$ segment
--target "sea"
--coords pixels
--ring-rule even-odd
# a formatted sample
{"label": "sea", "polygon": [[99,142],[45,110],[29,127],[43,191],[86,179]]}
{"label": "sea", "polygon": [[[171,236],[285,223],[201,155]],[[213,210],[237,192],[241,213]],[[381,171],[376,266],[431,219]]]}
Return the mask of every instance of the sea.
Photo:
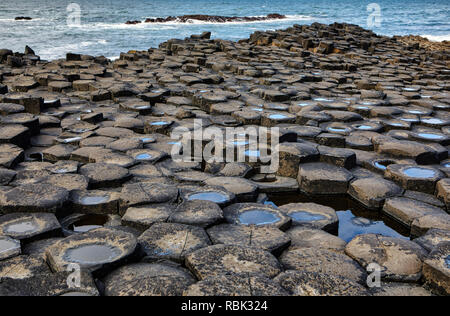
{"label": "sea", "polygon": [[[329,0],[93,0],[0,0],[0,48],[8,48],[16,51],[23,52],[25,45],[31,46],[42,59],[51,60],[64,57],[67,52],[104,56],[113,59],[118,58],[121,52],[132,50],[146,50],[172,38],[182,38],[205,31],[211,31],[213,38],[236,40],[247,38],[252,33],[258,30],[274,30],[286,28],[295,24],[327,23],[342,22],[353,23],[372,30],[381,35],[420,35],[435,41],[450,40],[450,0],[371,0],[367,1],[347,0],[334,1]],[[172,22],[166,23],[126,25],[125,21],[134,20],[143,21],[147,18],[201,14],[227,16],[265,16],[272,13],[278,13],[288,16],[283,20],[271,20],[260,22],[240,22],[214,23],[194,21],[187,23]],[[30,21],[15,21],[18,16],[31,17]]]}

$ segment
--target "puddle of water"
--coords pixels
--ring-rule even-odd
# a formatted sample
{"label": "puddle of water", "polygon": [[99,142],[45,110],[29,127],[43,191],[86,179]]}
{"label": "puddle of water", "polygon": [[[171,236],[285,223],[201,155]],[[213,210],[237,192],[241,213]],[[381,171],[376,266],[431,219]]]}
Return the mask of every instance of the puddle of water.
{"label": "puddle of water", "polygon": [[362,130],[370,130],[374,128],[374,127],[367,125],[360,125],[356,126],[357,129]]}
{"label": "puddle of water", "polygon": [[356,201],[346,196],[309,196],[302,193],[295,193],[293,194],[268,194],[269,201],[268,203],[274,206],[280,206],[292,203],[315,203],[330,207],[336,210],[339,218],[339,225],[338,236],[348,242],[358,235],[363,234],[378,234],[389,237],[401,238],[409,241],[410,231],[390,218],[381,213],[368,210],[362,205]]}
{"label": "puddle of water", "polygon": [[251,108],[251,110],[259,112],[263,112],[263,109],[259,108]]}
{"label": "puddle of water", "polygon": [[141,153],[143,154],[139,154],[136,156],[135,157],[136,160],[149,160],[153,158],[154,157],[150,154],[146,153]]}
{"label": "puddle of water", "polygon": [[18,247],[18,244],[15,242],[10,240],[0,239],[0,254],[3,253],[7,252]]}
{"label": "puddle of water", "polygon": [[406,175],[413,178],[432,178],[436,175],[436,171],[422,168],[416,167],[413,167],[406,169],[402,172]]}
{"label": "puddle of water", "polygon": [[145,105],[141,106],[136,106],[135,109],[142,110],[146,109],[150,109],[150,106],[147,105],[143,106]]}
{"label": "puddle of water", "polygon": [[82,226],[73,226],[73,231],[78,233],[82,233],[90,231],[98,228],[102,228],[104,226],[94,225],[86,225]]}
{"label": "puddle of water", "polygon": [[413,114],[421,115],[425,115],[426,113],[422,111],[418,110],[411,110],[409,111],[408,112],[408,113]]}
{"label": "puddle of water", "polygon": [[325,102],[330,103],[335,101],[333,99],[321,98],[314,98],[313,101],[320,102]]}
{"label": "puddle of water", "polygon": [[301,103],[297,103],[296,105],[302,107],[306,107],[307,106],[314,105],[312,103],[304,102],[299,102]]}
{"label": "puddle of water", "polygon": [[430,118],[426,119],[422,119],[422,122],[430,124],[442,124],[445,122],[440,119],[434,118]]}
{"label": "puddle of water", "polygon": [[17,234],[18,233],[27,233],[36,231],[38,228],[37,224],[33,221],[31,220],[27,220],[29,221],[26,221],[15,223],[10,224],[5,227],[4,232],[7,233]]}
{"label": "puddle of water", "polygon": [[375,161],[373,164],[376,168],[382,170],[386,170],[389,165],[394,164],[394,162],[390,161]]}
{"label": "puddle of water", "polygon": [[108,196],[87,196],[82,198],[81,198],[80,202],[84,205],[96,205],[108,202],[110,197]]}
{"label": "puddle of water", "polygon": [[271,119],[278,120],[287,119],[288,117],[282,114],[273,114],[268,117]]}
{"label": "puddle of water", "polygon": [[64,174],[69,172],[70,171],[66,168],[62,168],[60,169],[52,170],[53,173],[60,174]]}
{"label": "puddle of water", "polygon": [[348,130],[344,128],[331,127],[326,128],[330,131],[335,132],[345,132]]}
{"label": "puddle of water", "polygon": [[153,143],[157,140],[155,138],[149,137],[145,137],[143,138],[139,138],[141,142],[145,144],[149,143]]}
{"label": "puddle of water", "polygon": [[235,146],[244,146],[249,145],[249,141],[245,141],[247,140],[243,141],[234,141],[233,144]]}
{"label": "puddle of water", "polygon": [[252,150],[247,150],[246,152],[245,150],[245,155],[249,157],[257,157],[257,158],[261,157],[261,154],[259,150],[256,151]]}
{"label": "puddle of water", "polygon": [[241,224],[248,225],[255,225],[259,226],[262,225],[266,225],[276,223],[280,221],[280,218],[275,214],[269,211],[264,210],[260,210],[254,209],[256,210],[251,210],[244,212],[243,213],[239,215],[239,221]]}
{"label": "puddle of water", "polygon": [[446,138],[442,135],[441,135],[430,133],[418,133],[417,135],[423,138],[431,140],[440,140]]}
{"label": "puddle of water", "polygon": [[67,250],[65,257],[71,262],[75,262],[83,264],[100,264],[110,262],[119,256],[120,256],[121,252],[118,248],[109,245],[99,244],[86,244],[78,247]]}
{"label": "puddle of water", "polygon": [[300,212],[296,212],[289,214],[289,218],[290,216],[294,221],[299,222],[309,222],[318,221],[326,219],[326,217],[322,215],[318,214],[314,214],[309,212],[303,211],[298,211]]}
{"label": "puddle of water", "polygon": [[228,201],[228,196],[222,193],[218,192],[200,192],[202,193],[197,193],[193,194],[188,197],[188,200],[193,201],[191,200],[196,200],[209,201],[217,203],[223,203],[227,201]]}
{"label": "puddle of water", "polygon": [[444,262],[445,260],[445,264],[446,268],[450,269],[450,255],[449,255],[445,258]]}
{"label": "puddle of water", "polygon": [[81,138],[83,137],[73,137],[71,138],[67,138],[62,140],[63,143],[68,143],[77,142],[83,139]]}
{"label": "puddle of water", "polygon": [[354,238],[359,235],[366,234],[377,234],[389,237],[408,239],[397,232],[393,229],[389,227],[382,221],[373,220],[366,218],[357,216],[350,210],[346,211],[338,211],[337,214],[339,218],[339,237],[345,241],[350,242]]}
{"label": "puddle of water", "polygon": [[161,126],[168,125],[169,123],[165,121],[160,121],[156,122],[151,122],[150,125],[157,126]]}
{"label": "puddle of water", "polygon": [[417,92],[421,89],[415,88],[410,88],[407,87],[403,88],[403,91],[410,92]]}
{"label": "puddle of water", "polygon": [[103,226],[107,221],[108,220],[106,216],[100,215],[88,215],[84,216],[80,219],[69,226],[69,230],[70,229],[75,232],[80,233],[87,232],[98,228],[102,228]]}

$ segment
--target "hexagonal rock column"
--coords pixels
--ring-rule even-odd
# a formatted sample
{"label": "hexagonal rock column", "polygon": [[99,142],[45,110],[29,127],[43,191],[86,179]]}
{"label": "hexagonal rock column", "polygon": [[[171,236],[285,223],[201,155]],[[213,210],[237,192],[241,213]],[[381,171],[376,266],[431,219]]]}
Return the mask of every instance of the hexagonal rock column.
{"label": "hexagonal rock column", "polygon": [[440,171],[431,167],[422,166],[408,165],[393,164],[388,166],[385,175],[387,178],[392,180],[400,184],[404,188],[408,190],[424,192],[425,193],[434,194],[436,184],[440,179],[444,178],[444,174]]}
{"label": "hexagonal rock column", "polygon": [[385,203],[383,208],[383,212],[397,221],[407,227],[411,227],[415,219],[428,215],[435,214],[447,214],[443,210],[434,206],[415,200],[407,198],[401,197],[388,198]]}
{"label": "hexagonal rock column", "polygon": [[20,147],[10,144],[0,144],[0,167],[11,168],[13,167],[24,160],[24,151]]}
{"label": "hexagonal rock column", "polygon": [[345,253],[360,263],[362,267],[366,268],[369,264],[374,263],[378,264],[381,268],[381,275],[382,279],[390,281],[409,282],[414,282],[420,280],[422,273],[422,261],[426,255],[426,251],[417,244],[413,242],[401,239],[381,236],[381,235],[368,234],[355,237],[351,242],[347,244]]}
{"label": "hexagonal rock column", "polygon": [[208,227],[217,223],[223,220],[223,214],[222,209],[215,203],[210,201],[195,200],[191,201],[187,201],[178,206],[176,210],[171,214],[168,221],[178,223],[198,226],[203,227]]}
{"label": "hexagonal rock column", "polygon": [[122,209],[132,206],[136,206],[154,203],[159,203],[174,202],[178,197],[178,190],[175,186],[163,184],[146,182],[137,182],[139,183],[128,184],[124,185],[122,189],[121,196],[121,200],[120,204]]}
{"label": "hexagonal rock column", "polygon": [[427,230],[434,229],[440,229],[450,231],[450,215],[441,213],[443,214],[432,214],[426,215],[422,217],[416,218],[413,222],[411,226],[411,235],[415,237],[419,237],[423,235],[429,231]]}
{"label": "hexagonal rock column", "polygon": [[269,226],[278,228],[282,230],[285,230],[289,228],[291,224],[291,219],[273,206],[255,203],[236,203],[224,209],[224,216],[228,223],[251,226]]}
{"label": "hexagonal rock column", "polygon": [[207,232],[214,244],[237,245],[247,247],[256,247],[270,252],[275,255],[279,254],[290,245],[290,238],[284,233],[277,228],[264,226],[248,226],[240,225],[224,224],[214,226],[208,229]]}
{"label": "hexagonal rock column", "polygon": [[286,296],[289,294],[275,282],[268,278],[262,276],[250,275],[247,273],[227,273],[227,274],[208,277],[203,280],[192,285],[182,294],[185,296],[248,296],[246,297],[255,296]]}
{"label": "hexagonal rock column", "polygon": [[440,243],[445,242],[450,242],[450,230],[432,229],[430,229],[426,234],[418,238],[414,239],[414,242],[418,244],[428,252],[430,252],[434,250]]}
{"label": "hexagonal rock column", "polygon": [[0,286],[0,291],[3,289],[3,282],[9,279],[17,280],[23,282],[33,277],[41,274],[50,273],[50,270],[47,264],[40,258],[29,256],[21,255],[6,260],[0,261],[0,282],[2,286]]}
{"label": "hexagonal rock column", "polygon": [[207,185],[212,186],[219,186],[224,188],[228,191],[236,195],[236,200],[240,202],[252,202],[256,200],[258,188],[255,184],[246,179],[235,177],[212,177],[203,182]]}
{"label": "hexagonal rock column", "polygon": [[[100,295],[96,286],[94,280],[90,274],[83,272],[81,272],[79,287],[78,285],[69,286],[67,280],[71,278],[70,272],[64,272],[52,273],[49,271],[44,272],[46,273],[41,272],[30,276],[24,279],[13,279],[9,278],[2,280],[2,285],[0,288],[0,296],[35,296],[39,297],[46,296],[98,296]],[[41,260],[38,261],[42,262],[46,264]]]}
{"label": "hexagonal rock column", "polygon": [[30,132],[28,128],[22,125],[15,124],[6,125],[0,126],[0,144],[9,143],[20,147],[25,148],[29,145],[30,141]]}
{"label": "hexagonal rock column", "polygon": [[347,193],[349,183],[353,176],[350,172],[343,168],[324,163],[309,163],[300,165],[298,177],[298,182],[301,190],[309,194],[343,194]]}
{"label": "hexagonal rock column", "polygon": [[359,179],[352,182],[351,183],[348,191],[349,195],[369,209],[374,210],[379,210],[383,206],[386,199],[392,197],[398,196],[403,193],[403,189],[398,186],[394,183],[390,181],[380,178],[362,178],[364,179]]}
{"label": "hexagonal rock column", "polygon": [[71,206],[70,210],[73,212],[87,214],[117,214],[119,210],[120,193],[111,191],[93,190],[75,190],[77,191],[72,191],[70,196]]}
{"label": "hexagonal rock column", "polygon": [[95,163],[91,164],[87,164],[81,167],[79,173],[85,176],[89,179],[90,187],[94,189],[102,188],[115,187],[120,187],[123,182],[127,181],[130,177],[128,169],[115,165],[111,164],[101,163]]}
{"label": "hexagonal rock column", "polygon": [[0,261],[13,257],[17,256],[21,254],[21,246],[20,241],[11,238],[7,236],[0,236]]}
{"label": "hexagonal rock column", "polygon": [[339,220],[335,210],[329,207],[321,205],[314,203],[294,203],[280,206],[279,210],[283,213],[292,218],[292,226],[301,226],[319,229],[329,232],[337,232],[338,228]]}
{"label": "hexagonal rock column", "polygon": [[312,228],[300,226],[296,226],[286,231],[287,236],[291,239],[291,248],[310,248],[330,250],[336,252],[342,252],[343,254],[347,242],[336,236],[319,229]]}
{"label": "hexagonal rock column", "polygon": [[306,272],[291,270],[282,273],[273,280],[278,283],[292,295],[297,296],[365,296],[369,294],[365,287],[352,280],[342,277],[329,274],[310,272]]}
{"label": "hexagonal rock column", "polygon": [[150,259],[167,259],[182,263],[187,255],[197,250],[211,245],[209,238],[204,229],[199,227],[173,223],[155,223],[138,238],[139,244],[140,244],[145,255]]}
{"label": "hexagonal rock column", "polygon": [[26,243],[35,240],[61,236],[61,226],[54,214],[46,213],[14,213],[0,216],[0,235],[8,236]]}
{"label": "hexagonal rock column", "polygon": [[364,285],[366,281],[366,273],[359,265],[348,256],[325,249],[303,248],[291,248],[284,252],[280,258],[280,261],[287,270],[295,270],[303,272],[314,272],[343,277]]}
{"label": "hexagonal rock column", "polygon": [[65,189],[48,184],[26,184],[14,188],[4,192],[0,192],[0,212],[6,213],[19,212],[48,212],[55,213],[63,207],[69,196],[69,192]]}
{"label": "hexagonal rock column", "polygon": [[66,238],[56,243],[47,249],[46,254],[47,261],[53,271],[61,272],[66,271],[69,265],[74,264],[79,265],[82,270],[102,274],[126,261],[135,252],[137,245],[137,241],[133,234],[114,229],[100,228],[81,234],[76,234]]}
{"label": "hexagonal rock column", "polygon": [[202,280],[206,278],[229,273],[247,273],[273,278],[281,272],[281,266],[277,259],[270,253],[256,248],[251,248],[239,246],[225,245],[216,245],[198,250],[192,253],[186,257],[185,264],[198,279]]}
{"label": "hexagonal rock column", "polygon": [[445,204],[448,210],[450,210],[450,178],[446,178],[439,181],[436,186],[436,193],[437,197],[441,199]]}
{"label": "hexagonal rock column", "polygon": [[181,296],[186,289],[196,281],[193,277],[187,270],[164,264],[158,264],[138,263],[124,266],[116,270],[107,276],[104,281],[105,287],[105,296]]}
{"label": "hexagonal rock column", "polygon": [[151,227],[155,223],[162,222],[166,222],[170,216],[175,210],[176,205],[164,204],[151,204],[149,205],[144,205],[140,207],[131,207],[127,209],[121,220],[122,224],[131,227],[135,228],[141,231],[144,231]]}
{"label": "hexagonal rock column", "polygon": [[278,146],[279,160],[280,165],[278,170],[277,175],[287,177],[296,178],[298,175],[299,165],[302,163],[307,163],[319,160],[319,153],[315,146],[299,143],[283,143]]}
{"label": "hexagonal rock column", "polygon": [[383,136],[381,138],[374,140],[375,149],[378,153],[390,156],[402,158],[408,158],[413,159],[419,164],[427,164],[438,163],[439,159],[437,150],[431,146],[412,141],[404,141],[398,140],[388,137]]}
{"label": "hexagonal rock column", "polygon": [[439,294],[447,296],[450,295],[450,242],[443,242],[438,245],[428,256],[424,261],[423,270],[423,274],[426,281],[426,284]]}

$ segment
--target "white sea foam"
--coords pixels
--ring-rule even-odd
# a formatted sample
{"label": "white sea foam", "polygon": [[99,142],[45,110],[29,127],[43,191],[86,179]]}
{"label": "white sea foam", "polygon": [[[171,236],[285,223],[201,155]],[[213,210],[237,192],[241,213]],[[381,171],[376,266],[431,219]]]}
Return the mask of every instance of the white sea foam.
{"label": "white sea foam", "polygon": [[421,35],[421,36],[426,38],[430,40],[430,41],[439,42],[446,41],[450,41],[450,34],[445,34],[447,35]]}
{"label": "white sea foam", "polygon": [[[219,22],[214,22],[194,20],[188,20],[188,22],[184,22],[176,21],[165,22],[145,23],[145,20],[141,21],[143,23],[126,25],[125,21],[120,23],[103,23],[85,24],[80,26],[81,28],[98,29],[127,29],[131,28],[142,29],[174,29],[180,26],[187,25],[209,25],[228,24],[232,25],[247,24],[279,23],[287,22],[291,22],[310,21],[317,19],[311,16],[301,15],[287,15],[285,19],[271,19],[259,21],[241,21]],[[257,17],[266,17],[264,16],[254,16]],[[155,17],[148,17],[151,18],[157,18]]]}

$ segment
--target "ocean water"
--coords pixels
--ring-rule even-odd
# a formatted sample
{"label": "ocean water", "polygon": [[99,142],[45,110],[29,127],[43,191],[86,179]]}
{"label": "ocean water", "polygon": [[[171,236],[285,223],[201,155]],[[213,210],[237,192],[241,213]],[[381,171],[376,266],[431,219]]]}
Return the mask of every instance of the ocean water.
{"label": "ocean water", "polygon": [[[297,24],[345,22],[357,24],[383,35],[406,35],[410,34],[426,36],[432,40],[450,40],[450,0],[371,0],[367,1],[353,0],[333,1],[329,0],[237,0],[0,0],[0,48],[7,48],[22,52],[25,45],[29,45],[44,59],[62,58],[68,52],[73,52],[117,58],[120,53],[130,50],[145,50],[171,38],[182,38],[205,31],[211,31],[214,38],[237,40],[247,37],[256,30],[272,30],[285,28]],[[280,13],[289,17],[285,20],[233,23],[193,23],[185,24],[177,23],[125,25],[128,20],[144,20],[149,17],[163,17],[190,14],[203,14],[229,16],[263,16],[272,13]],[[33,21],[14,21],[17,16],[31,16]],[[79,9],[79,24],[76,16]]]}

